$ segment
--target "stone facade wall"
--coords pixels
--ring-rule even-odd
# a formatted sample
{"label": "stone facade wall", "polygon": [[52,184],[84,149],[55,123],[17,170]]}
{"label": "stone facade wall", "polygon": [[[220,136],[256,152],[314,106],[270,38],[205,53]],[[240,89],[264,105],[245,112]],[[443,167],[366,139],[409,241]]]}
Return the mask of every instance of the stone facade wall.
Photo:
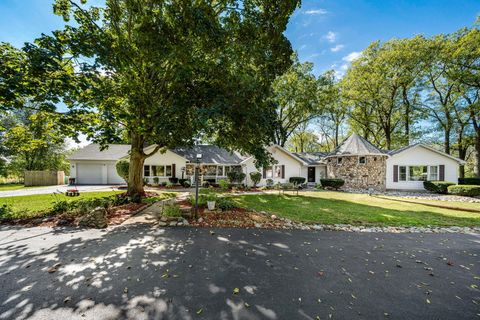
{"label": "stone facade wall", "polygon": [[366,156],[366,164],[359,164],[359,156],[341,156],[341,163],[338,163],[338,157],[327,158],[327,174],[328,178],[336,178],[345,180],[344,188],[363,189],[371,188],[382,191],[386,189],[386,162],[387,156],[383,156]]}

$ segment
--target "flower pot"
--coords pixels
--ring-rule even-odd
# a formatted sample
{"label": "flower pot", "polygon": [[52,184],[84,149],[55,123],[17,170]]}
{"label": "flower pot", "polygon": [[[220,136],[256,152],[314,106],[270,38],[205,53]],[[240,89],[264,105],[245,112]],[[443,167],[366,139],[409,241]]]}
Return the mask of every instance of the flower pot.
{"label": "flower pot", "polygon": [[215,209],[215,203],[217,202],[213,201],[207,201],[207,205],[209,210],[211,211]]}

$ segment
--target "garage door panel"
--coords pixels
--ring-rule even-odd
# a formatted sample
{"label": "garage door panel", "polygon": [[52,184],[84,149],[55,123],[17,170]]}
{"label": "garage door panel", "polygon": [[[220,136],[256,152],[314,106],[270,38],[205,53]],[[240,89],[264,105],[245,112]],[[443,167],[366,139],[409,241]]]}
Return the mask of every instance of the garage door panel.
{"label": "garage door panel", "polygon": [[102,184],[102,164],[77,164],[77,183],[80,184]]}

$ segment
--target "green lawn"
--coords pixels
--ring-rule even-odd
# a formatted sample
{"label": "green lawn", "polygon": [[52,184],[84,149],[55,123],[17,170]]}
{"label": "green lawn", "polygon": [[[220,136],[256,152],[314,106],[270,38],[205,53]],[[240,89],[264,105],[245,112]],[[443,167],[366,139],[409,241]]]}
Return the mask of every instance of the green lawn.
{"label": "green lawn", "polygon": [[0,197],[0,205],[7,204],[11,206],[14,212],[18,213],[18,218],[26,218],[41,215],[41,213],[45,212],[52,208],[53,202],[57,200],[61,200],[76,201],[80,199],[88,199],[107,196],[122,193],[121,191],[107,191],[103,192],[82,192],[80,196],[74,197],[68,197],[62,194],[60,195],[45,194],[37,195],[20,196],[10,197]]}
{"label": "green lawn", "polygon": [[[408,199],[396,198],[390,197],[390,199],[360,194],[353,194],[338,192],[324,191],[320,192],[308,192],[302,193],[298,196],[292,195],[263,194],[257,195],[247,195],[235,197],[236,201],[242,206],[259,211],[263,210],[292,220],[325,224],[341,224],[364,225],[391,226],[480,226],[480,213],[468,212],[434,207],[408,202]],[[463,208],[480,208],[479,204],[456,202],[428,201],[428,203]]]}
{"label": "green lawn", "polygon": [[33,187],[26,187],[22,184],[0,184],[0,191],[5,191],[16,190],[28,188],[35,188]]}

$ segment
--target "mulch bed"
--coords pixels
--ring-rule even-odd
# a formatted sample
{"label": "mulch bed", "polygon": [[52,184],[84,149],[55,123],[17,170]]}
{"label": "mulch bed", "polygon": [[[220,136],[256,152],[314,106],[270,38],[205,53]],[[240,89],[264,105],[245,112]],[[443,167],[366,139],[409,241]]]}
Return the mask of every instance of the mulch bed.
{"label": "mulch bed", "polygon": [[[67,214],[60,214],[55,216],[39,217],[24,219],[5,219],[0,222],[0,224],[15,225],[27,227],[34,227],[38,226],[47,227],[72,226],[78,226],[79,216],[74,216]],[[131,203],[114,207],[107,210],[108,226],[117,225],[122,223],[137,212],[139,210],[147,205],[146,203]]]}
{"label": "mulch bed", "polygon": [[277,218],[274,219],[266,214],[252,211],[242,208],[237,208],[226,211],[214,210],[216,211],[210,211],[205,208],[199,208],[198,219],[188,218],[189,225],[195,227],[208,227],[215,228],[219,227],[234,228],[256,228],[279,229],[286,227],[286,222]]}

